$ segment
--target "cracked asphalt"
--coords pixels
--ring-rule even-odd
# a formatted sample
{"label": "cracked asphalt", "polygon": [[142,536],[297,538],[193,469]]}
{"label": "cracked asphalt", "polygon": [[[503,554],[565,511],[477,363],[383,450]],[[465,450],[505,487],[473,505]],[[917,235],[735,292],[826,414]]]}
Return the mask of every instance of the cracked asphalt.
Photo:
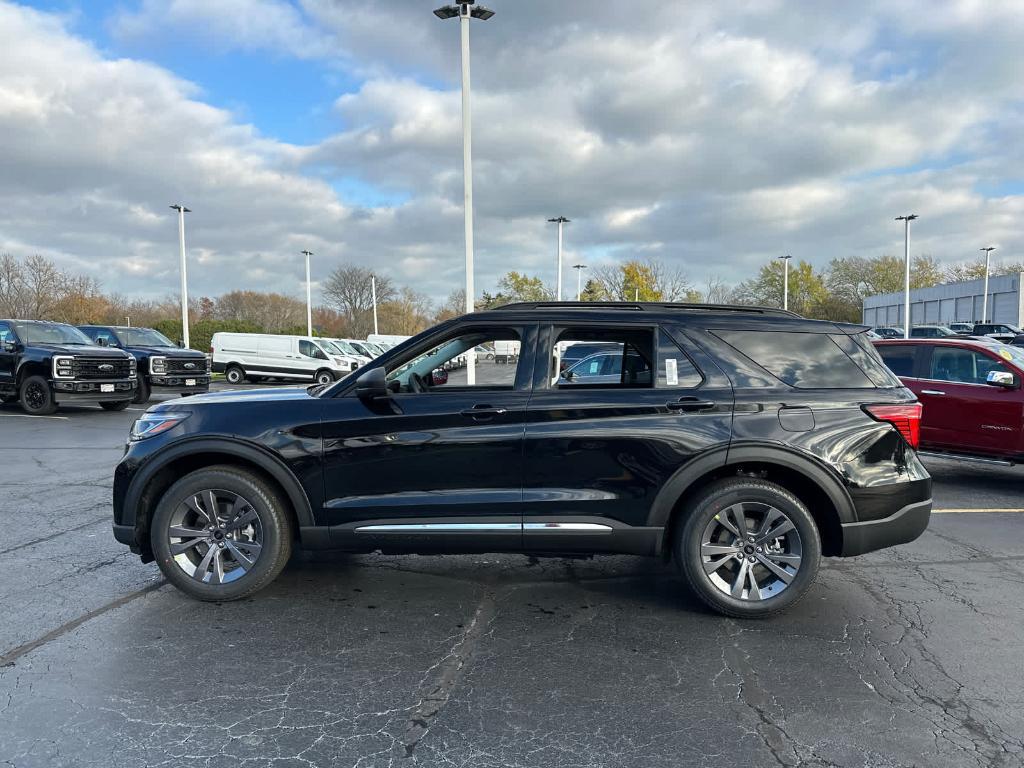
{"label": "cracked asphalt", "polygon": [[[533,560],[522,556],[407,557],[334,555],[296,558],[272,586],[247,601],[222,605],[193,602],[162,582],[155,564],[143,565],[110,534],[110,481],[128,426],[139,412],[107,413],[96,408],[66,409],[50,419],[32,419],[5,405],[0,418],[0,767],[241,766],[693,766],[1024,766],[1024,513],[958,512],[934,516],[929,530],[913,544],[851,560],[827,560],[810,595],[789,613],[763,623],[728,620],[707,612],[685,589],[670,567],[639,557]],[[930,461],[939,509],[1012,509],[1024,506],[1020,491],[1023,469]]]}

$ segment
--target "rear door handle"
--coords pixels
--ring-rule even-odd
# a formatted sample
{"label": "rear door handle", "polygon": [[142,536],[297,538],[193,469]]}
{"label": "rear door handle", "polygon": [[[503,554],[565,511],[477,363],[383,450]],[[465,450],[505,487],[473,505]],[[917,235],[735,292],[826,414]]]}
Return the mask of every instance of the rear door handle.
{"label": "rear door handle", "polygon": [[507,413],[507,409],[500,407],[494,407],[487,405],[476,405],[469,409],[462,410],[461,414],[479,421],[489,420],[496,416]]}
{"label": "rear door handle", "polygon": [[922,394],[935,395],[943,396],[945,393],[944,391],[928,389],[921,389]]}
{"label": "rear door handle", "polygon": [[715,402],[707,400],[702,400],[696,397],[683,397],[678,400],[665,403],[670,410],[674,410],[686,412],[695,412],[711,410],[716,406]]}

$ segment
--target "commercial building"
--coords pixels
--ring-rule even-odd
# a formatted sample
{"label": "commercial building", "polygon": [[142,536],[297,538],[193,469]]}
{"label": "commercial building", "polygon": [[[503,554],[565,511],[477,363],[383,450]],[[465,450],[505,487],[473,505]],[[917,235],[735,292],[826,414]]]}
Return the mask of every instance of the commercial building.
{"label": "commercial building", "polygon": [[[910,313],[911,325],[930,324],[945,324],[951,322],[982,322],[986,320],[1020,326],[1024,315],[1023,296],[1020,289],[1023,272],[989,277],[988,319],[982,317],[984,281],[980,279],[912,290],[910,294],[911,306]],[[903,327],[904,292],[882,294],[866,298],[863,303],[863,323],[874,327],[887,326]]]}

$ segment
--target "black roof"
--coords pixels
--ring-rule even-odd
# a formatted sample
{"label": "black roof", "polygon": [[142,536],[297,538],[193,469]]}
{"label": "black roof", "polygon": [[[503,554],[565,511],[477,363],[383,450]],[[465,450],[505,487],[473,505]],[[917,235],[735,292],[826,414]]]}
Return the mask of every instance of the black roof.
{"label": "black roof", "polygon": [[607,310],[659,312],[677,310],[692,312],[722,312],[780,316],[800,318],[796,313],[781,309],[758,306],[665,302],[626,302],[612,301],[604,302],[546,301],[544,302],[520,302],[500,306],[488,311],[528,310],[533,309],[585,310],[597,311]]}

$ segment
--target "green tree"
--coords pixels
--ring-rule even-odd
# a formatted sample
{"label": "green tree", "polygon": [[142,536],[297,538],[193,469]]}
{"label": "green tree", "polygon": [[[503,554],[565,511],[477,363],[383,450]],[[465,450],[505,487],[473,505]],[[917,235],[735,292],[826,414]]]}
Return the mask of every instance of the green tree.
{"label": "green tree", "polygon": [[684,273],[679,269],[653,259],[642,261],[634,259],[620,264],[613,264],[595,269],[593,278],[588,281],[588,288],[593,283],[601,288],[593,292],[598,298],[587,300],[640,301],[685,301],[692,297],[692,289]]}
{"label": "green tree", "polygon": [[[807,261],[801,261],[789,269],[789,283],[788,306],[790,310],[802,315],[813,317],[815,308],[824,303],[828,296],[824,278]],[[776,259],[762,267],[757,277],[742,283],[736,288],[735,298],[738,303],[778,307],[783,306],[784,280],[784,267],[782,261]]]}
{"label": "green tree", "polygon": [[478,309],[489,309],[517,302],[540,302],[553,300],[553,293],[547,288],[539,277],[533,277],[514,271],[510,271],[499,280],[497,284],[498,291],[494,294],[485,291],[481,299],[476,305]]}

